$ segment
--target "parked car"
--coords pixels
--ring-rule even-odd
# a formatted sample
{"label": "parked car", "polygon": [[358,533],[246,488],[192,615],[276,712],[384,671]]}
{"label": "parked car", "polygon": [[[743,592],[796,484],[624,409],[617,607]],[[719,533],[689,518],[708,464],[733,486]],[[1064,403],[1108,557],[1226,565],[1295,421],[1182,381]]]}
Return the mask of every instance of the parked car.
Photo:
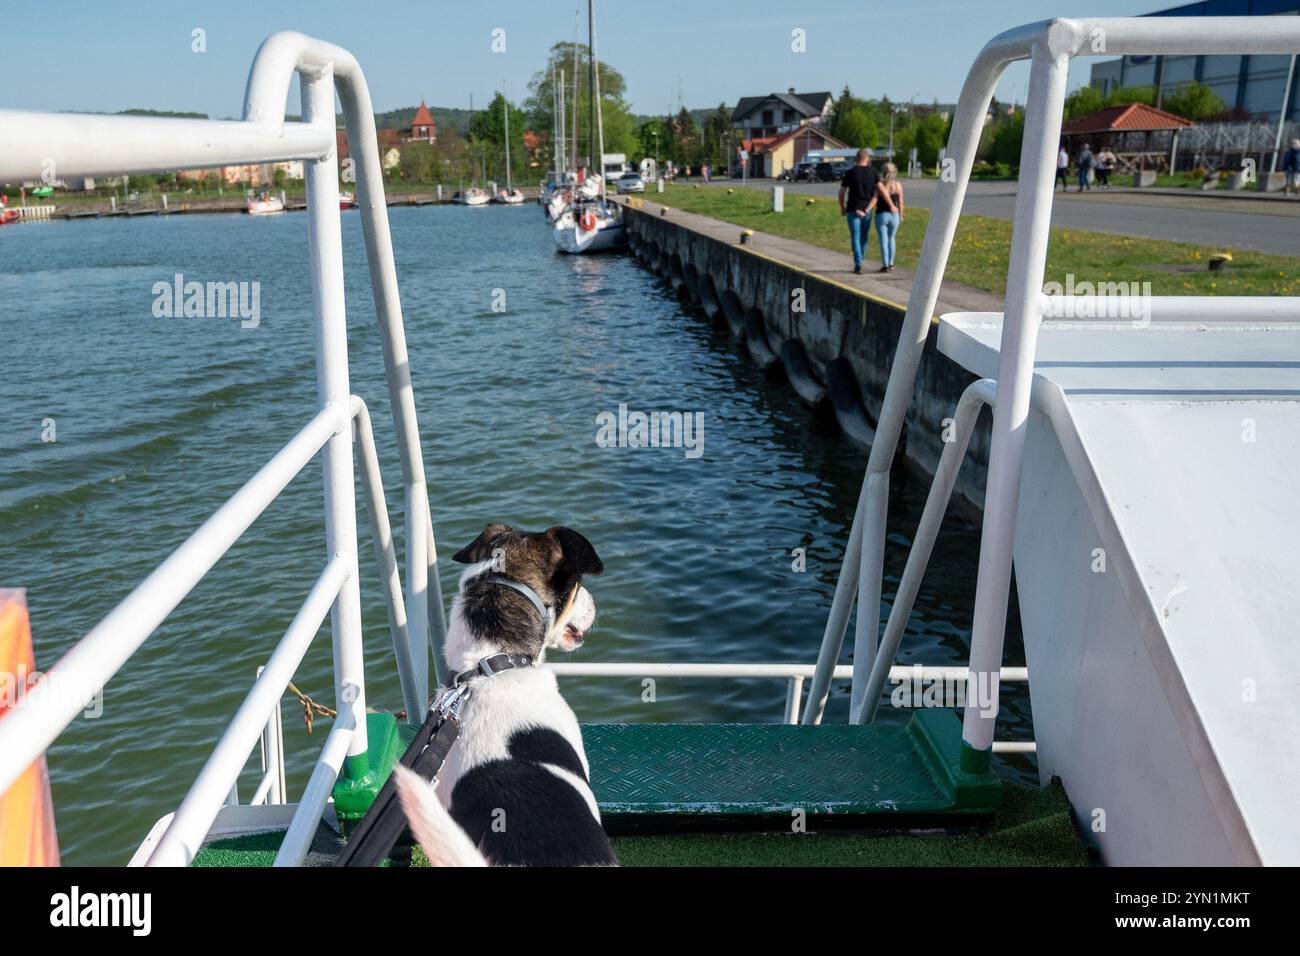
{"label": "parked car", "polygon": [[814,169],[813,176],[814,180],[820,182],[830,182],[842,177],[836,175],[833,165],[829,162],[819,162]]}
{"label": "parked car", "polygon": [[621,177],[616,180],[617,192],[621,194],[632,193],[636,192],[641,193],[645,192],[645,184],[639,173],[635,172],[626,172]]}
{"label": "parked car", "polygon": [[811,181],[814,179],[814,164],[807,162],[800,162],[794,167],[785,171],[783,178],[790,182]]}
{"label": "parked car", "polygon": [[855,165],[855,162],[850,160],[841,160],[832,164],[832,167],[835,179],[842,179],[846,172]]}

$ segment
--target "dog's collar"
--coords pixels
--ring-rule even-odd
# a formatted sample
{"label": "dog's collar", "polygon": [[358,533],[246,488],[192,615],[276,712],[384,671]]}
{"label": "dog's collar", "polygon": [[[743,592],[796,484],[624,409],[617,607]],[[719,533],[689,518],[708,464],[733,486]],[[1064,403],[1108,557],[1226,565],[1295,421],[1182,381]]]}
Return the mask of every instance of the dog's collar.
{"label": "dog's collar", "polygon": [[552,608],[544,603],[538,593],[530,587],[518,581],[493,573],[485,578],[487,582],[501,585],[512,589],[526,597],[531,602],[538,612],[545,627],[548,631],[554,622],[554,613]]}
{"label": "dog's collar", "polygon": [[458,687],[478,676],[492,677],[506,670],[531,667],[535,665],[535,659],[529,654],[520,654],[498,653],[479,660],[475,666],[455,674],[451,681],[451,687]]}

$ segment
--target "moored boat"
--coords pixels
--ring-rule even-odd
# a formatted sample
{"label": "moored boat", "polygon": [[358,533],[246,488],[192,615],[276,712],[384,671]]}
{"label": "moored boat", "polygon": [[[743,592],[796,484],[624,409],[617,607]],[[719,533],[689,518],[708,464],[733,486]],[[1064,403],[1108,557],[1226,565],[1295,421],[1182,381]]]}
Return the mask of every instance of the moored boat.
{"label": "moored boat", "polygon": [[277,214],[283,212],[285,208],[284,202],[281,198],[271,196],[265,193],[261,193],[248,200],[247,207],[248,214],[257,216]]}

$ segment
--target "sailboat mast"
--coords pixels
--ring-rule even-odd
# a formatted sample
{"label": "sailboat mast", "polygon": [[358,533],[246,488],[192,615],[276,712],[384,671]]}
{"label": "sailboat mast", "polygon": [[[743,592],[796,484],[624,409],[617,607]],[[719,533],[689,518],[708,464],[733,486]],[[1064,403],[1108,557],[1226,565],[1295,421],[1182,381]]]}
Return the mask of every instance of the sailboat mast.
{"label": "sailboat mast", "polygon": [[557,173],[560,167],[560,162],[558,132],[560,122],[556,94],[556,70],[553,60],[551,66],[552,96],[552,104],[553,116],[552,120],[553,134],[553,166]]}
{"label": "sailboat mast", "polygon": [[557,91],[558,112],[557,135],[557,142],[559,152],[556,169],[558,178],[567,169],[568,153],[565,118],[566,110],[565,72],[560,68],[559,73],[559,85]]}
{"label": "sailboat mast", "polygon": [[505,150],[506,172],[506,191],[509,195],[512,191],[512,185],[510,155],[509,109],[509,104],[508,99],[505,94],[505,85],[503,81],[503,89],[502,94],[505,117]]}
{"label": "sailboat mast", "polygon": [[[605,199],[607,195],[606,186],[606,173],[604,165],[603,120],[598,68],[593,65],[593,99],[596,105],[595,124],[597,143],[598,168],[601,176],[601,198]],[[594,17],[594,0],[589,0],[589,12],[591,35],[591,56],[593,64],[597,63]]]}
{"label": "sailboat mast", "polygon": [[596,64],[594,48],[594,0],[588,0],[589,54],[589,67],[588,71],[590,142],[589,168],[596,168],[599,172],[604,165],[596,152],[597,147],[596,108]]}
{"label": "sailboat mast", "polygon": [[578,166],[580,98],[580,77],[578,69],[578,45],[580,13],[575,10],[575,31],[572,52],[573,82],[573,100],[572,135],[571,139],[572,147],[571,165],[576,172]]}

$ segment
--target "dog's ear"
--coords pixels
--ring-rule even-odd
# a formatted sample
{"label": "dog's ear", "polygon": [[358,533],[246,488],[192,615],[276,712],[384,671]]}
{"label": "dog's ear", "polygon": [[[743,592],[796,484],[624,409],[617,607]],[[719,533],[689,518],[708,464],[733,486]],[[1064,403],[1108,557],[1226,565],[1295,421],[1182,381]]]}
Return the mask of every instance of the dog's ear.
{"label": "dog's ear", "polygon": [[564,561],[579,578],[588,574],[599,574],[603,572],[604,566],[591,543],[585,536],[567,527],[554,527],[547,530],[547,536],[553,538],[560,546]]}
{"label": "dog's ear", "polygon": [[503,533],[513,530],[510,526],[498,523],[489,523],[484,530],[475,540],[452,556],[452,560],[459,563],[470,564],[488,559],[492,553],[491,542]]}

